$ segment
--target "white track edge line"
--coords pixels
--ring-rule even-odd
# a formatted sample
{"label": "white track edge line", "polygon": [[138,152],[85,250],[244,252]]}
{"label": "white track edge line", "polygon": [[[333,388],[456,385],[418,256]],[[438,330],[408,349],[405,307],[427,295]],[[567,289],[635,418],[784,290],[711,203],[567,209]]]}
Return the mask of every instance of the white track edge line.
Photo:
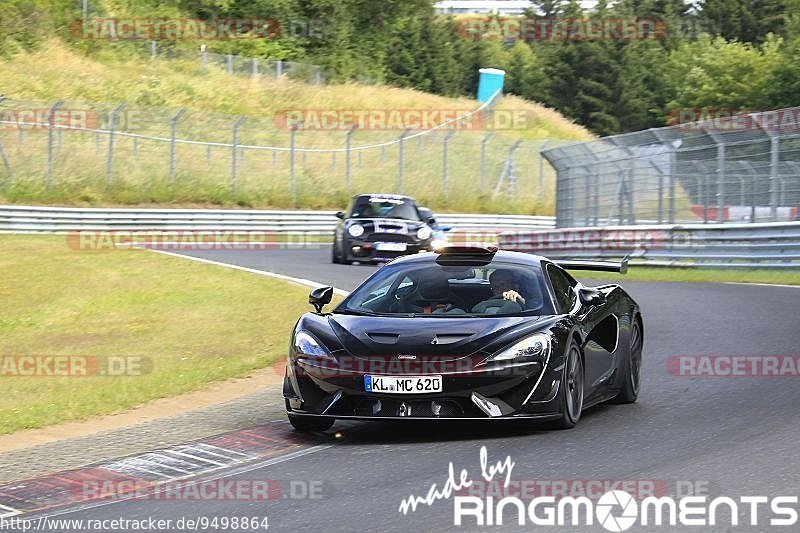
{"label": "white track edge line", "polygon": [[[212,260],[162,250],[146,249],[149,251],[166,255],[190,260],[202,263],[225,267],[259,275],[275,278],[312,288],[318,288],[326,285],[308,279],[293,277],[275,273]],[[338,288],[334,288],[334,293],[340,296],[347,296],[350,292]]]}

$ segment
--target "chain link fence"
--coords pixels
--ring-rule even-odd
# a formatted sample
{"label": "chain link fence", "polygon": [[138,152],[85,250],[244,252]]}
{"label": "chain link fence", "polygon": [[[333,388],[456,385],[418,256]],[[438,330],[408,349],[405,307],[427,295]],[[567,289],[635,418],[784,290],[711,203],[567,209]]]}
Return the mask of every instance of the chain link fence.
{"label": "chain link fence", "polygon": [[[410,194],[431,205],[469,212],[551,213],[554,199],[555,172],[540,154],[541,148],[555,146],[565,141],[521,141],[506,133],[459,129],[452,121],[427,130],[322,130],[294,128],[273,117],[237,116],[193,110],[60,101],[29,101],[0,99],[0,189],[10,201],[71,198],[91,202],[96,196],[122,204],[173,201],[312,208],[343,204],[350,195],[359,192],[392,192]],[[475,111],[491,114],[496,99]]]}
{"label": "chain link fence", "polygon": [[195,65],[198,74],[204,74],[214,69],[233,75],[252,78],[277,78],[284,77],[301,82],[320,85],[326,83],[327,79],[322,66],[306,63],[281,60],[268,60],[261,58],[211,52],[207,51],[205,45],[201,45],[195,50],[180,49],[173,46],[166,46],[155,41],[150,41],[148,47],[151,59],[159,59],[176,60]]}
{"label": "chain link fence", "polygon": [[556,214],[558,227],[619,225],[624,224],[695,222],[757,222],[797,220],[800,195],[800,107],[741,115],[727,116],[609,137],[590,142],[574,143],[545,150],[542,155],[558,170]]}

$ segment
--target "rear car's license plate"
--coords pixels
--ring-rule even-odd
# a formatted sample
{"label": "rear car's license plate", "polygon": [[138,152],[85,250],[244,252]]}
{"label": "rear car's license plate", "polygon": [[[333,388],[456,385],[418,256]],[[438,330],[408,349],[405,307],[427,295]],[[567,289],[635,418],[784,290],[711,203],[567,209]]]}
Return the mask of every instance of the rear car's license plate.
{"label": "rear car's license plate", "polygon": [[431,393],[442,392],[442,375],[422,376],[381,376],[365,375],[364,380],[365,392],[393,393],[396,394]]}
{"label": "rear car's license plate", "polygon": [[397,252],[406,251],[407,247],[407,243],[383,242],[379,242],[375,244],[375,249],[381,251],[393,251]]}

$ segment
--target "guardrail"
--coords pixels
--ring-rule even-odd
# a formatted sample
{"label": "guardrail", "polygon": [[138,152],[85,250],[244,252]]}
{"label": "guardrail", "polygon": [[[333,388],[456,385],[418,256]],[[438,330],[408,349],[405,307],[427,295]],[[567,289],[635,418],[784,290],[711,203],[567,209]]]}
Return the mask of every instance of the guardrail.
{"label": "guardrail", "polygon": [[[453,227],[452,238],[475,242],[498,241],[501,248],[539,254],[556,259],[614,259],[630,255],[635,265],[735,268],[800,268],[800,222],[729,224],[642,225],[556,229],[554,217],[521,215],[439,214],[439,223]],[[63,233],[83,230],[104,231],[133,231],[140,230],[187,231],[256,230],[283,233],[331,235],[336,222],[335,211],[227,210],[199,209],[114,209],[19,206],[0,206],[0,233]]]}
{"label": "guardrail", "polygon": [[[32,233],[39,232],[65,232],[83,230],[126,230],[257,230],[281,233],[291,233],[332,234],[336,222],[335,211],[228,210],[198,209],[110,209],[21,206],[0,206],[0,232]],[[555,225],[554,217],[514,215],[456,214],[436,214],[439,223],[465,229],[476,228],[480,229],[551,228]]]}
{"label": "guardrail", "polygon": [[510,231],[503,232],[497,235],[501,248],[534,253],[553,258],[575,258],[614,259],[630,255],[633,263],[657,266],[681,266],[727,268],[800,268],[800,222],[776,223],[658,225],[598,227]]}

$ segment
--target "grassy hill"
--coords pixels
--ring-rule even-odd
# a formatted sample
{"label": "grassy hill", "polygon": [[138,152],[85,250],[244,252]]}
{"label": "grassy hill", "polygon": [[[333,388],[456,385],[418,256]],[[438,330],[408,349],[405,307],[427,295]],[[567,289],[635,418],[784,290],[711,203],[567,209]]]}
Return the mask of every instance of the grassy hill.
{"label": "grassy hill", "polygon": [[[176,138],[231,143],[233,122],[240,116],[248,116],[238,133],[241,144],[289,147],[289,133],[273,120],[282,111],[304,109],[432,109],[468,111],[479,104],[470,98],[447,98],[412,90],[373,85],[309,85],[283,78],[247,78],[229,75],[213,67],[204,75],[199,72],[199,60],[150,60],[109,50],[88,57],[53,39],[32,53],[19,54],[0,62],[0,83],[8,100],[0,105],[0,109],[40,109],[64,99],[66,109],[90,109],[104,115],[121,103],[129,105],[124,114],[138,118],[136,127],[120,126],[120,132],[169,138],[169,120],[181,108],[188,110],[178,123]],[[13,126],[0,129],[0,135],[14,174],[0,183],[0,201],[94,205],[235,205],[253,207],[339,207],[350,193],[366,189],[393,191],[397,188],[398,144],[352,153],[350,191],[346,188],[344,154],[317,152],[296,156],[297,192],[295,201],[291,193],[288,151],[246,150],[239,156],[235,191],[230,185],[231,148],[178,144],[174,180],[169,180],[170,143],[123,136],[115,137],[113,180],[107,182],[107,138],[82,132],[66,131],[59,135],[51,189],[47,189],[47,133],[44,128],[25,131],[22,140]],[[523,113],[525,129],[501,130],[487,143],[484,183],[480,185],[480,144],[487,131],[458,131],[448,142],[448,184],[443,184],[443,132],[406,142],[404,162],[404,190],[439,210],[547,213],[552,209],[552,172],[545,168],[544,188],[539,189],[539,140],[587,140],[592,135],[551,109],[514,97],[505,97],[495,109]],[[519,140],[524,141],[517,153],[518,194],[492,194],[510,146]],[[343,148],[346,130],[297,132],[296,146],[306,148]],[[401,131],[357,131],[352,140],[353,148],[397,139]],[[0,181],[6,174],[0,165]]]}

